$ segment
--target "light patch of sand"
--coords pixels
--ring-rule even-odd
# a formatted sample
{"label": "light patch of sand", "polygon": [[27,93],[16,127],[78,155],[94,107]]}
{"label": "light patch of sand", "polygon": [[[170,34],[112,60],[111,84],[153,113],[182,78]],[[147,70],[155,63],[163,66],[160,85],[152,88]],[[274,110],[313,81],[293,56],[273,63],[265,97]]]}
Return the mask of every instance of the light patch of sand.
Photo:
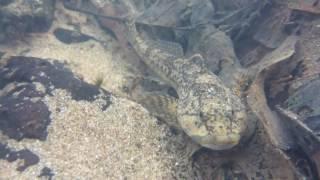
{"label": "light patch of sand", "polygon": [[18,142],[11,140],[7,140],[10,146],[16,149],[28,148],[40,156],[41,160],[40,165],[32,166],[22,173],[15,171],[16,164],[1,160],[1,166],[0,173],[1,179],[13,177],[16,179],[27,179],[31,177],[36,177],[44,166],[50,167],[54,171],[56,179],[121,179],[172,179],[172,167],[174,164],[175,157],[174,153],[170,154],[165,149],[167,143],[163,140],[168,130],[163,126],[157,125],[155,119],[149,116],[147,112],[140,106],[132,102],[125,99],[117,98],[112,99],[112,105],[105,111],[101,110],[101,101],[97,100],[92,103],[85,101],[78,101],[72,100],[70,95],[63,90],[56,90],[53,97],[46,96],[46,104],[50,107],[52,121],[49,129],[49,134],[46,141],[25,140]]}

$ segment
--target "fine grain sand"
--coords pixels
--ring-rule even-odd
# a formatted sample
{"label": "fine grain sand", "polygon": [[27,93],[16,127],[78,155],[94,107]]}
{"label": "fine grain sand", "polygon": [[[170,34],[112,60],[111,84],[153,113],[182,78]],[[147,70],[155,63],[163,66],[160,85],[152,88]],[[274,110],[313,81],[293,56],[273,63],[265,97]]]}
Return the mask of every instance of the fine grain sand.
{"label": "fine grain sand", "polygon": [[[135,72],[136,67],[132,66],[135,56],[127,56],[122,54],[115,40],[101,29],[94,20],[76,12],[65,10],[58,1],[54,23],[48,33],[38,34],[32,34],[23,41],[18,41],[10,45],[1,45],[0,49],[8,55],[20,55],[54,59],[64,62],[78,77],[89,83],[94,84],[99,78],[103,79],[101,87],[113,93],[111,106],[104,111],[100,110],[103,103],[101,99],[92,102],[73,100],[67,91],[56,89],[53,96],[46,96],[45,101],[51,112],[51,122],[48,128],[48,136],[46,141],[25,139],[19,142],[0,134],[0,140],[14,150],[29,149],[40,157],[40,163],[30,167],[21,173],[15,170],[18,164],[24,162],[18,161],[11,163],[0,159],[0,179],[37,179],[43,167],[49,167],[55,175],[53,179],[172,179],[174,174],[178,174],[179,168],[184,162],[184,155],[183,140],[175,139],[165,124],[159,125],[154,117],[151,117],[147,111],[139,105],[119,96],[127,96],[123,89],[127,82],[127,79],[140,73]],[[57,27],[73,29],[72,23],[80,25],[82,32],[93,36],[100,41],[92,40],[81,43],[67,45],[60,42],[53,36],[52,32]]]}
{"label": "fine grain sand", "polygon": [[56,90],[53,97],[47,96],[45,102],[50,107],[52,121],[48,130],[49,134],[46,141],[24,140],[20,142],[3,138],[9,144],[11,148],[20,149],[26,148],[30,149],[40,157],[41,161],[39,165],[29,167],[24,173],[18,173],[15,168],[17,164],[4,161],[0,161],[1,166],[0,173],[1,179],[28,179],[37,176],[43,167],[50,167],[54,172],[57,179],[122,179],[167,179],[172,175],[171,166],[174,162],[175,155],[166,152],[166,147],[165,136],[168,132],[165,126],[159,126],[154,118],[150,117],[146,111],[140,106],[133,102],[120,98],[112,98],[112,105],[105,111],[100,110],[104,102],[99,99],[93,102],[79,101],[72,100],[70,95],[66,91],[60,90]]}

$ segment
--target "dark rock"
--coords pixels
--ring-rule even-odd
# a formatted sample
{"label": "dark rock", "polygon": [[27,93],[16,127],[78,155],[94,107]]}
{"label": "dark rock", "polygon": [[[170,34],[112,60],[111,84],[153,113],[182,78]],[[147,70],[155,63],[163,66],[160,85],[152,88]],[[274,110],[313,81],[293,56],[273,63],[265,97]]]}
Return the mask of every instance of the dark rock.
{"label": "dark rock", "polygon": [[309,117],[305,120],[305,124],[307,124],[310,129],[315,130],[313,131],[317,133],[316,135],[320,137],[320,115],[318,115]]}
{"label": "dark rock", "polygon": [[214,9],[212,2],[209,0],[201,0],[203,1],[198,1],[195,5],[191,7],[191,13],[192,11],[190,18],[190,23],[193,25],[201,23],[207,23],[214,15],[215,10]]}
{"label": "dark rock", "polygon": [[299,82],[304,84],[294,92],[290,94],[287,95],[290,96],[286,99],[284,104],[286,108],[292,111],[298,115],[303,119],[303,123],[308,126],[311,130],[315,132],[316,135],[320,137],[320,98],[318,94],[320,93],[320,80],[318,77],[318,79],[306,81],[307,82]]}
{"label": "dark rock", "polygon": [[5,56],[5,53],[0,51],[0,60],[3,56],[4,54]]}
{"label": "dark rock", "polygon": [[52,22],[54,13],[54,6],[55,0],[47,0],[39,1],[35,0],[23,1],[9,1],[1,1],[0,11],[0,42],[5,42],[9,40],[22,38],[25,33],[32,32],[42,32],[47,30],[50,26]]}
{"label": "dark rock", "polygon": [[5,6],[13,2],[15,0],[1,0],[0,2],[0,6]]}
{"label": "dark rock", "polygon": [[[64,89],[70,92],[73,99],[78,100],[84,100],[91,101],[95,100],[95,96],[99,95],[101,91],[109,96],[109,93],[100,89],[93,85],[87,83],[81,80],[74,76],[74,74],[61,63],[55,61],[52,63],[38,58],[17,56],[11,58],[6,66],[0,72],[2,80],[0,84],[0,88],[2,88],[9,82],[25,82],[29,83],[34,82],[38,82],[42,84],[46,89],[46,93],[50,94],[55,89],[48,88],[51,86],[55,86],[53,88]],[[9,77],[8,74],[13,74]]]}
{"label": "dark rock", "polygon": [[298,114],[304,118],[314,117],[316,116],[320,116],[320,96],[317,95],[320,93],[320,79],[316,79],[318,80],[313,80],[296,90],[296,92],[292,93],[286,101],[286,104],[287,108],[293,111]]}
{"label": "dark rock", "polygon": [[62,42],[66,44],[77,43],[88,41],[88,40],[93,39],[93,37],[83,34],[79,32],[74,31],[60,28],[58,28],[54,30],[54,34],[57,39]]}
{"label": "dark rock", "polygon": [[7,145],[3,144],[0,143],[0,159],[3,159],[9,161],[7,162],[12,162],[17,160],[20,159],[24,161],[23,165],[18,166],[17,169],[19,172],[23,171],[29,167],[30,166],[37,164],[39,161],[40,160],[38,156],[29,150],[27,149],[25,149],[18,151],[11,150]]}
{"label": "dark rock", "polygon": [[[150,6],[144,10],[142,15],[137,18],[137,21],[142,23],[145,24],[149,24],[163,26],[170,27],[179,25],[182,19],[183,20],[188,19],[188,18],[184,16],[190,16],[190,9],[188,9],[187,4],[183,2],[177,1],[168,0],[164,0],[156,3]],[[175,8],[170,8],[173,7]]]}
{"label": "dark rock", "polygon": [[48,109],[44,103],[40,101],[34,102],[30,100],[23,100],[23,97],[19,98],[15,98],[11,96],[0,97],[0,102],[1,106],[0,111],[0,128],[3,132],[3,133],[12,138],[19,140],[25,137],[28,138],[36,138],[44,140],[47,135],[46,129],[49,124],[50,120],[50,113]]}
{"label": "dark rock", "polygon": [[[7,64],[0,68],[0,87],[2,91],[0,94],[0,130],[9,137],[18,140],[25,138],[36,138],[41,140],[45,140],[47,133],[47,127],[50,122],[50,112],[46,104],[42,102],[42,98],[47,94],[51,95],[54,88],[64,89],[70,92],[73,99],[78,100],[94,101],[98,95],[103,95],[106,104],[101,108],[104,110],[110,105],[110,93],[102,90],[95,86],[82,81],[76,78],[71,71],[64,67],[64,64],[55,61],[52,63],[38,58],[26,57],[13,57],[8,60]],[[41,87],[39,89],[36,84]]]}
{"label": "dark rock", "polygon": [[37,164],[39,161],[40,160],[39,157],[29,150],[28,149],[24,149],[24,150],[19,151],[13,154],[19,158],[17,159],[22,159],[24,160],[24,164],[23,165],[18,167],[17,170],[19,171],[23,171],[30,166]]}
{"label": "dark rock", "polygon": [[41,171],[40,175],[37,177],[46,177],[49,179],[47,180],[51,180],[53,178],[54,174],[52,171],[53,170],[47,167],[44,167]]}
{"label": "dark rock", "polygon": [[290,23],[287,19],[289,19],[291,11],[286,8],[279,7],[275,7],[270,9],[270,10],[263,14],[263,18],[258,24],[258,26],[252,28],[256,28],[252,31],[254,35],[253,36],[254,39],[262,44],[266,47],[271,48],[273,49],[278,47],[285,39],[289,33],[285,30],[289,30],[291,25],[287,24]]}
{"label": "dark rock", "polygon": [[10,149],[8,148],[7,147],[5,144],[0,143],[0,159],[6,159],[9,153],[10,153]]}

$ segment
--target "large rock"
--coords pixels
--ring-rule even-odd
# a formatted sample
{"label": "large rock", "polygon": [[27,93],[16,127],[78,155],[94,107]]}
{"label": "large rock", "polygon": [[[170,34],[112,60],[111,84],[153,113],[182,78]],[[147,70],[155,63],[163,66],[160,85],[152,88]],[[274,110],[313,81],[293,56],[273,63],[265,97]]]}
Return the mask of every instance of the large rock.
{"label": "large rock", "polygon": [[50,120],[50,113],[47,106],[44,104],[43,99],[46,94],[52,94],[52,91],[56,89],[64,89],[70,92],[72,97],[77,100],[82,100],[93,101],[97,95],[105,95],[105,104],[104,109],[110,104],[109,95],[107,92],[101,90],[96,86],[88,84],[78,79],[67,69],[60,63],[53,61],[53,63],[36,58],[28,57],[13,57],[8,60],[8,63],[1,68],[0,73],[0,87],[2,90],[0,94],[0,128],[4,134],[12,138],[19,140],[25,137],[43,139],[46,137],[46,130]]}
{"label": "large rock", "polygon": [[5,1],[1,1],[0,8],[0,42],[3,42],[7,40],[11,40],[17,38],[22,38],[24,33],[33,32],[39,32],[47,30],[50,26],[52,22],[53,18],[54,10],[54,6],[55,0],[41,0],[43,1],[35,0],[31,0],[27,1],[23,0],[7,0]]}

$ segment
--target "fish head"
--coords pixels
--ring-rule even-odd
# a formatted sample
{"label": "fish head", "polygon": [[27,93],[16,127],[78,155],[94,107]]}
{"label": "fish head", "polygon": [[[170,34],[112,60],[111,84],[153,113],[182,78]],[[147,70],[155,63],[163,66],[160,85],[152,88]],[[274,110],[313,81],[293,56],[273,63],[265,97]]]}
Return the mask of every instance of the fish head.
{"label": "fish head", "polygon": [[194,141],[203,146],[213,150],[223,150],[230,149],[240,144],[247,135],[249,126],[248,116],[243,104],[241,104],[240,98],[234,95],[230,94],[217,95],[216,93],[207,93],[203,92],[189,97],[185,101],[181,101],[178,105],[178,120],[181,127]]}

